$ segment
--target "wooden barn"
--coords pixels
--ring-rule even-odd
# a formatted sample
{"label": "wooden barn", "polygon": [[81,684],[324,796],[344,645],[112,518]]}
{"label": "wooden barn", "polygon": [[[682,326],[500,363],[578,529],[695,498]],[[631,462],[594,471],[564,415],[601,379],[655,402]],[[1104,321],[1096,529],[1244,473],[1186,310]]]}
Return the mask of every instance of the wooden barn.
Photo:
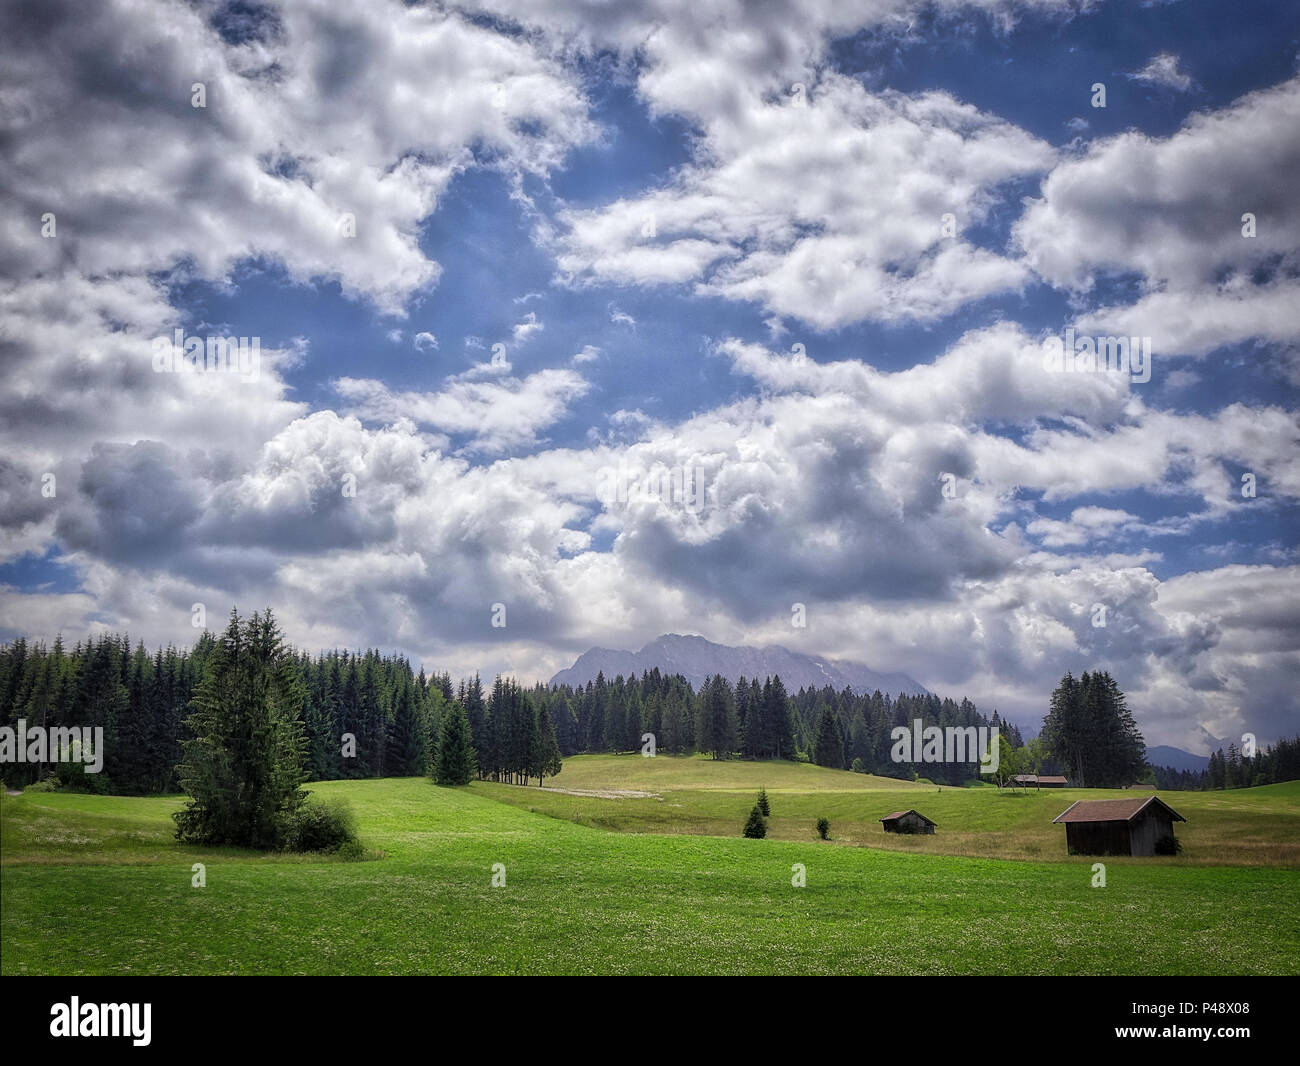
{"label": "wooden barn", "polygon": [[907,810],[892,813],[881,819],[885,832],[890,833],[919,834],[933,834],[937,824],[914,810]]}
{"label": "wooden barn", "polygon": [[1174,822],[1186,820],[1156,796],[1143,798],[1097,801],[1077,801],[1053,821],[1066,826],[1067,847],[1070,854],[1151,856],[1156,854],[1156,843],[1164,837],[1174,838]]}
{"label": "wooden barn", "polygon": [[1066,777],[1057,775],[1044,775],[1022,774],[1013,776],[1013,781],[1017,786],[1044,788],[1065,788],[1068,783]]}

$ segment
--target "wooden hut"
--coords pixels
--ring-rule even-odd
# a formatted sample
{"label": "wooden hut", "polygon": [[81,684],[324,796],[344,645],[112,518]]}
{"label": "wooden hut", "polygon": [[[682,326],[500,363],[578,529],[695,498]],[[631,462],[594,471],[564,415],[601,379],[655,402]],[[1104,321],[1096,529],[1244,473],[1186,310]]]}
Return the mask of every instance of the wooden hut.
{"label": "wooden hut", "polygon": [[914,810],[907,810],[892,813],[881,819],[885,832],[890,833],[919,834],[933,834],[937,824]]}
{"label": "wooden hut", "polygon": [[1164,838],[1174,838],[1174,822],[1186,820],[1156,796],[1140,798],[1100,801],[1077,801],[1053,821],[1065,825],[1068,852],[1072,854],[1150,856],[1156,854],[1157,842]]}
{"label": "wooden hut", "polygon": [[1013,782],[1016,786],[1043,788],[1065,788],[1068,783],[1066,777],[1057,775],[1046,775],[1022,774],[1013,776]]}

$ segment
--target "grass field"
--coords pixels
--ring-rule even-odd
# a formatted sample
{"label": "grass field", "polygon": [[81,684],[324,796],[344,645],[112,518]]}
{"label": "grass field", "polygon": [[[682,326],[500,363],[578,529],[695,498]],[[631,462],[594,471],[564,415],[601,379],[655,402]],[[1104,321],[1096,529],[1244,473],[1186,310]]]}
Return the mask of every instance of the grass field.
{"label": "grass field", "polygon": [[[322,783],[312,788],[351,801],[372,860],[356,862],[180,847],[170,835],[179,797],[138,799],[33,792],[0,800],[0,973],[29,973],[880,973],[1177,974],[1294,973],[1300,970],[1299,871],[1271,861],[1250,868],[1168,860],[1108,860],[1108,887],[1091,888],[1091,860],[1009,861],[842,846],[816,841],[799,810],[829,810],[925,803],[940,823],[966,816],[968,837],[1008,814],[1020,820],[1032,800],[1006,800],[991,790],[872,789],[814,768],[750,765],[772,794],[779,839],[743,840],[733,817],[724,837],[664,833],[612,832],[541,813],[545,803],[579,802],[628,813],[609,815],[618,828],[635,828],[638,806],[677,802],[705,823],[753,803],[739,764],[697,771],[687,759],[646,768],[638,780],[664,790],[665,800],[604,800],[487,783],[450,791],[416,778]],[[1297,788],[1282,786],[1214,797],[1176,797],[1175,804],[1214,836],[1258,819],[1296,836]],[[637,787],[596,756],[568,761],[559,779],[571,787]],[[206,864],[206,888],[191,887],[193,862]],[[806,867],[806,888],[791,886],[793,864]],[[506,886],[490,886],[496,863],[506,866]]]}
{"label": "grass field", "polygon": [[[717,762],[705,758],[590,755],[566,759],[562,773],[541,790],[486,782],[470,786],[486,797],[580,824],[613,831],[738,836],[760,785],[767,789],[772,806],[768,839],[813,840],[818,817],[830,819],[833,842],[920,853],[1064,862],[1073,860],[1066,854],[1064,829],[1051,821],[1078,799],[1134,798],[1135,792],[1073,789],[999,791],[991,786],[957,789],[830,770],[805,764]],[[1188,821],[1176,827],[1185,852],[1177,858],[1112,859],[1107,861],[1190,865],[1300,866],[1300,783],[1296,782],[1228,792],[1159,794]],[[940,826],[934,836],[885,835],[878,819],[896,809],[916,808]],[[571,794],[616,790],[651,793],[646,798]]]}

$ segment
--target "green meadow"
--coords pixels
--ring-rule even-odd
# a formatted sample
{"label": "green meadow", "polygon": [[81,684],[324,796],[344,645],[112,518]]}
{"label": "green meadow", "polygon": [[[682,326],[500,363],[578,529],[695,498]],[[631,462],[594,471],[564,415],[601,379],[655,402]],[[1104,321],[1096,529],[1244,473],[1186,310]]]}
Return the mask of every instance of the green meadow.
{"label": "green meadow", "polygon": [[[959,789],[842,772],[800,763],[716,762],[701,756],[646,758],[630,755],[580,755],[566,760],[563,772],[542,790],[483,782],[470,787],[490,798],[577,823],[622,832],[737,836],[760,786],[766,788],[772,806],[767,838],[794,841],[813,839],[818,817],[830,819],[832,842],[930,854],[1066,862],[1065,832],[1051,821],[1077,800],[1130,798],[1151,793],[1100,789],[1004,789],[986,783]],[[1187,820],[1175,829],[1185,849],[1178,858],[1108,859],[1108,863],[1300,867],[1300,781],[1258,788],[1215,792],[1157,792]],[[886,835],[878,819],[894,811],[914,807],[939,825],[934,836]]]}
{"label": "green meadow", "polygon": [[[943,789],[792,764],[720,763],[702,759],[583,756],[570,759],[547,789],[484,783],[448,790],[414,778],[312,784],[318,795],[345,797],[355,810],[368,857],[363,862],[182,847],[173,840],[171,816],[181,797],[128,798],[34,792],[0,798],[0,973],[15,974],[452,974],[488,973],[1061,974],[1292,974],[1300,972],[1300,928],[1293,918],[1300,899],[1300,783],[1227,793],[1161,793],[1189,822],[1178,827],[1187,853],[1170,859],[1107,859],[1107,886],[1093,887],[1092,859],[1065,856],[1062,830],[1049,821],[1082,793],[1000,794],[993,788]],[[919,808],[941,826],[933,838],[885,838],[874,818],[907,806]],[[760,784],[768,789],[774,813],[768,840],[742,840],[739,829]],[[816,840],[814,822],[829,817],[832,840]],[[205,865],[206,887],[192,887],[194,863]],[[807,885],[791,884],[801,866]]]}

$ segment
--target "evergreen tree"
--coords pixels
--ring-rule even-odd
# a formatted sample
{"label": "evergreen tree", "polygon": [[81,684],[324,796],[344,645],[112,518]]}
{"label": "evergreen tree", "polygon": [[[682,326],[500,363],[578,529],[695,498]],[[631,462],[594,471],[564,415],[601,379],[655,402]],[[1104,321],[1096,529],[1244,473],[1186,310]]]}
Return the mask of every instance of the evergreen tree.
{"label": "evergreen tree", "polygon": [[538,786],[541,787],[545,776],[554,776],[561,771],[562,765],[560,750],[549,708],[546,703],[542,703],[537,712],[537,727],[534,734],[533,752],[530,760],[532,773],[538,775]]}
{"label": "evergreen tree", "polygon": [[745,838],[761,839],[766,836],[767,826],[763,815],[757,803],[756,803],[751,811],[744,827],[743,834]]}
{"label": "evergreen tree", "polygon": [[460,701],[456,699],[444,713],[434,771],[434,779],[438,785],[455,786],[468,784],[477,774],[476,756],[472,743],[470,724],[464,708]]}
{"label": "evergreen tree", "polygon": [[1127,707],[1124,696],[1111,676],[1103,672],[1084,673],[1077,682],[1068,672],[1050,696],[1048,713],[1044,720],[1042,736],[1046,750],[1065,767],[1076,787],[1120,787],[1138,780],[1145,767],[1145,743]]}
{"label": "evergreen tree", "polygon": [[280,846],[307,794],[301,789],[306,742],[298,715],[302,702],[302,685],[294,658],[286,649],[269,609],[242,622],[235,611],[211,658],[194,698],[188,722],[194,737],[186,742],[180,773],[181,785],[191,798],[184,810],[175,813],[178,839],[189,844],[241,846],[266,849]]}
{"label": "evergreen tree", "polygon": [[819,765],[836,769],[844,769],[844,749],[839,727],[829,706],[823,704],[818,725],[814,750],[813,761]]}

